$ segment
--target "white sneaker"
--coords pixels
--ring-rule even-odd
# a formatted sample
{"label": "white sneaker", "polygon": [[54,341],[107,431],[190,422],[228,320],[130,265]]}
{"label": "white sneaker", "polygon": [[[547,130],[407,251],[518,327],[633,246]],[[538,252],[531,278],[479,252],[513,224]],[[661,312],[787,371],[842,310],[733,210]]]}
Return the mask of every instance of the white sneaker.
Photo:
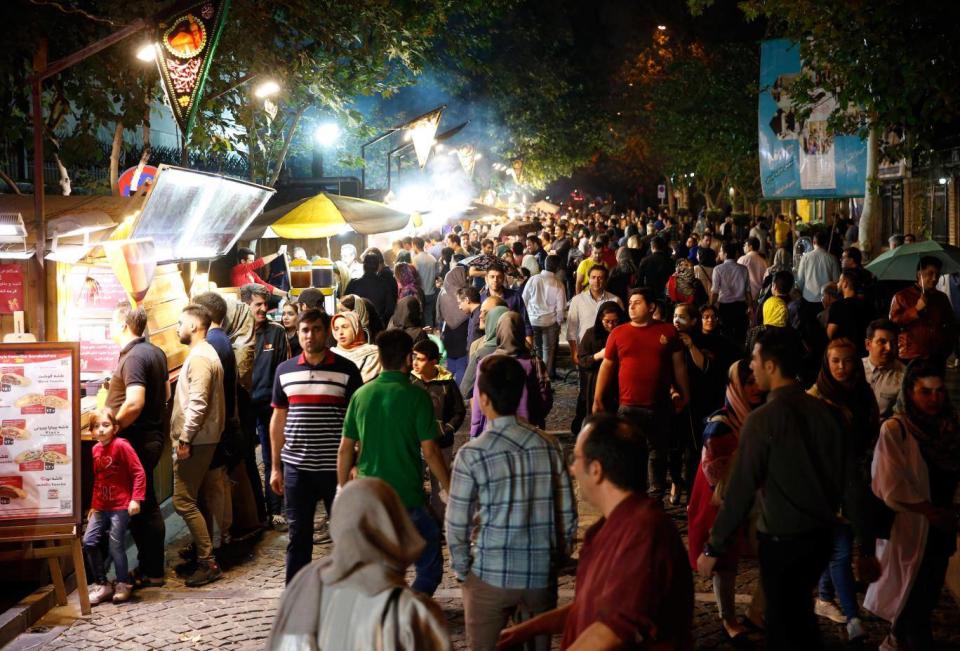
{"label": "white sneaker", "polygon": [[114,593],[113,586],[109,583],[104,583],[102,584],[96,584],[94,588],[89,593],[89,597],[91,605],[95,605],[110,600]]}
{"label": "white sneaker", "polygon": [[860,618],[854,617],[847,622],[846,627],[849,642],[855,642],[861,640],[866,637],[866,633],[863,628]]}
{"label": "white sneaker", "polygon": [[832,601],[827,601],[817,598],[815,604],[815,614],[828,619],[836,623],[843,624],[847,624],[847,618],[843,614],[839,607]]}

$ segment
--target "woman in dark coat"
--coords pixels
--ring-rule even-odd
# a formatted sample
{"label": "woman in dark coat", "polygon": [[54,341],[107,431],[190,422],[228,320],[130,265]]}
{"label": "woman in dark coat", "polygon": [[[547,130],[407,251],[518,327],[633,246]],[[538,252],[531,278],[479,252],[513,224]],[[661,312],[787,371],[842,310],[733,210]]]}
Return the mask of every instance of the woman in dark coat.
{"label": "woman in dark coat", "polygon": [[[589,408],[593,403],[598,371],[603,360],[603,354],[609,333],[616,327],[627,322],[627,316],[622,307],[614,301],[607,301],[599,306],[594,326],[586,331],[579,346],[580,399]],[[618,402],[618,387],[614,378],[604,397],[605,410],[616,414]]]}

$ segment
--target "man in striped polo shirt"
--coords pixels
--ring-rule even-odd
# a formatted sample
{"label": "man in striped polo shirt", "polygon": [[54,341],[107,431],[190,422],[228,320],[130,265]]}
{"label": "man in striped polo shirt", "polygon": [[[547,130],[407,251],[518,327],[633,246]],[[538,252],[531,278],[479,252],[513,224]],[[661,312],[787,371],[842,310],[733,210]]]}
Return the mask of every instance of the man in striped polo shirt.
{"label": "man in striped polo shirt", "polygon": [[329,351],[326,346],[330,322],[329,316],[317,309],[309,309],[299,315],[297,322],[298,337],[303,353],[280,364],[275,377],[272,404],[274,411],[270,424],[273,463],[270,484],[277,495],[285,495],[285,506],[289,535],[286,558],[286,583],[290,582],[299,570],[311,561],[313,545],[313,524],[317,501],[322,500],[329,514],[337,487],[337,458],[344,418],[350,398],[363,383],[359,370],[352,362]]}

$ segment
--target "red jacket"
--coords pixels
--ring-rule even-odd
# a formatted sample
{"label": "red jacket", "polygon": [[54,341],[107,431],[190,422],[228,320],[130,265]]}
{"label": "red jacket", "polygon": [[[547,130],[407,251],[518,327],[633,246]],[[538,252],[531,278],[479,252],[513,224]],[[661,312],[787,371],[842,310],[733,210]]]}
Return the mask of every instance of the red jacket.
{"label": "red jacket", "polygon": [[94,478],[92,508],[98,511],[109,511],[126,510],[131,500],[141,502],[145,499],[146,485],[146,475],[141,463],[129,442],[122,438],[116,437],[105,446],[99,442],[92,448]]}
{"label": "red jacket", "polygon": [[926,307],[921,311],[915,309],[921,295],[921,289],[916,285],[899,291],[892,300],[890,310],[890,319],[901,328],[899,339],[899,358],[908,360],[932,355],[946,357],[951,352],[955,334],[955,322],[953,308],[946,295],[934,289],[925,292]]}
{"label": "red jacket", "polygon": [[255,283],[265,287],[272,292],[275,288],[260,277],[254,270],[262,268],[265,264],[263,258],[259,258],[250,263],[240,263],[234,266],[231,271],[231,282],[233,287],[242,287],[243,285]]}

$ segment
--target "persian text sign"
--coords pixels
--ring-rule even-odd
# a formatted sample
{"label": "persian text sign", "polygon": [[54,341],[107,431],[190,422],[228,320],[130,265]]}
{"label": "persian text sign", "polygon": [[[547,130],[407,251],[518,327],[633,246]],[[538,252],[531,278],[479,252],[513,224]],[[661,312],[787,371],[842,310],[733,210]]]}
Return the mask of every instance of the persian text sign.
{"label": "persian text sign", "polygon": [[6,263],[0,265],[0,314],[11,314],[24,309],[24,277],[21,263]]}
{"label": "persian text sign", "polygon": [[764,197],[770,199],[855,197],[864,195],[866,167],[866,142],[855,135],[838,135],[829,131],[826,122],[836,106],[835,97],[824,90],[818,90],[816,103],[807,119],[801,120],[790,95],[790,85],[802,75],[813,74],[804,68],[797,44],[785,39],[763,41],[761,52],[760,87],[758,106],[759,150],[761,182]]}

